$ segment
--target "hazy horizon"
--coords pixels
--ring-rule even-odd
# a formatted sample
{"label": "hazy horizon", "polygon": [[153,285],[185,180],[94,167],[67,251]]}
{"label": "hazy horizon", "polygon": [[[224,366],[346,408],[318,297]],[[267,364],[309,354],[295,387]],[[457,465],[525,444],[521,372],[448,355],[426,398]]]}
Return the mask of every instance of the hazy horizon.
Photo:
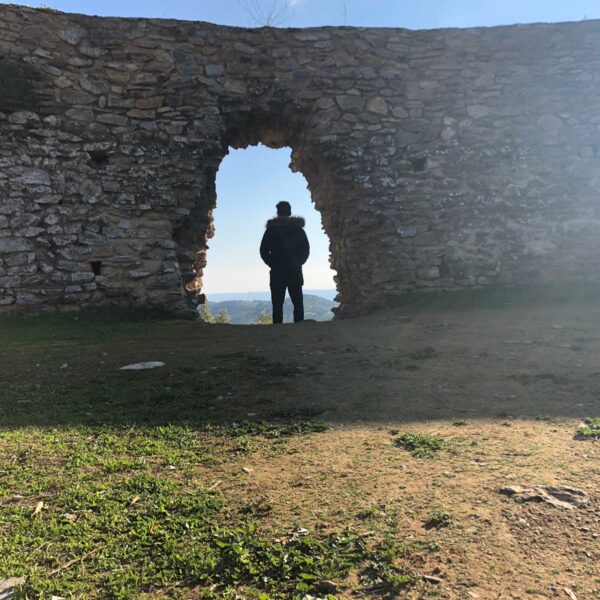
{"label": "hazy horizon", "polygon": [[[268,289],[262,290],[235,292],[224,292],[206,293],[207,303],[216,302],[220,302],[230,300],[243,300],[247,301],[260,300],[270,300],[270,292]],[[336,289],[318,289],[304,288],[303,291],[305,296],[309,295],[316,296],[329,300],[333,300],[338,293]]]}

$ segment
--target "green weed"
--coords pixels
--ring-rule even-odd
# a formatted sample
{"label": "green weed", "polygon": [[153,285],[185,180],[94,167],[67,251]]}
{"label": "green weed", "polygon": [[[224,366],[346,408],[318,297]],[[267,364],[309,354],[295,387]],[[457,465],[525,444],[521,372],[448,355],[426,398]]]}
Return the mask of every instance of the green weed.
{"label": "green weed", "polygon": [[442,507],[437,507],[428,518],[425,523],[425,526],[428,530],[433,528],[438,529],[449,526],[452,520],[451,513]]}
{"label": "green weed", "polygon": [[362,520],[369,520],[378,517],[380,513],[379,509],[375,506],[370,506],[361,510],[357,513],[357,517]]}
{"label": "green weed", "polygon": [[[257,597],[262,593],[271,599],[297,598],[312,591],[319,580],[341,578],[366,560],[367,552],[359,535],[348,530],[317,537],[303,532],[284,532],[265,529],[256,522],[271,513],[270,503],[263,501],[239,508],[227,507],[218,493],[193,480],[197,465],[211,464],[226,440],[221,435],[179,426],[164,426],[152,428],[71,428],[60,431],[36,429],[5,431],[0,437],[0,572],[28,578],[22,597],[43,598],[55,595],[92,598],[135,598],[146,592],[159,591],[170,598],[193,588],[198,598]],[[234,438],[236,442],[249,439],[247,434]],[[41,510],[34,516],[34,509],[42,501]]]}
{"label": "green weed", "polygon": [[394,441],[395,445],[404,449],[411,453],[414,458],[431,458],[437,452],[445,447],[445,441],[441,437],[432,435],[415,433],[401,433]]}
{"label": "green weed", "polygon": [[588,440],[590,439],[595,440],[600,440],[600,417],[589,417],[584,420],[584,424],[580,426],[577,430],[576,434],[576,438]]}
{"label": "green weed", "polygon": [[402,542],[398,541],[388,534],[383,539],[371,552],[369,564],[362,574],[361,582],[375,591],[383,592],[387,594],[396,594],[412,586],[420,580],[420,576],[403,564],[403,559],[407,559],[424,552],[435,551],[438,547],[436,543],[425,540],[416,539],[408,542]]}
{"label": "green weed", "polygon": [[236,438],[254,436],[261,436],[270,439],[280,438],[304,434],[324,432],[331,428],[328,424],[321,421],[302,421],[290,423],[282,425],[277,425],[261,422],[245,421],[226,426],[208,426],[206,430],[212,432],[217,435]]}

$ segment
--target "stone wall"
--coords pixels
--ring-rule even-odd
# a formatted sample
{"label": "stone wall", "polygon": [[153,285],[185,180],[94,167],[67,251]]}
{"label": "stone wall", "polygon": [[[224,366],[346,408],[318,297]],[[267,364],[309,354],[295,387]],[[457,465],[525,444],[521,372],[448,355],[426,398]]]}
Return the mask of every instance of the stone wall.
{"label": "stone wall", "polygon": [[183,312],[200,299],[207,240],[212,234],[216,171],[229,148],[259,143],[292,147],[292,168],[304,173],[331,242],[331,263],[336,272],[342,316],[357,313],[375,298],[417,289],[451,289],[492,284],[599,281],[600,272],[600,22],[458,30],[413,31],[393,29],[330,28],[295,30],[230,28],[203,23],[162,20],[97,18],[2,5],[0,9],[0,312],[67,309],[107,303],[162,307]]}

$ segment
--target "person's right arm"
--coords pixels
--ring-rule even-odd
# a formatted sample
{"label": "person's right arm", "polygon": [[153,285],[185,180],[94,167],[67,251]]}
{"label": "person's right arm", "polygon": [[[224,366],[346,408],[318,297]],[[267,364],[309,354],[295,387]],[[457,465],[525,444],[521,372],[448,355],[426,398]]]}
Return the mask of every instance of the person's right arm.
{"label": "person's right arm", "polygon": [[271,267],[271,255],[270,240],[269,229],[267,229],[264,234],[261,242],[260,249],[260,254],[263,261],[267,266]]}

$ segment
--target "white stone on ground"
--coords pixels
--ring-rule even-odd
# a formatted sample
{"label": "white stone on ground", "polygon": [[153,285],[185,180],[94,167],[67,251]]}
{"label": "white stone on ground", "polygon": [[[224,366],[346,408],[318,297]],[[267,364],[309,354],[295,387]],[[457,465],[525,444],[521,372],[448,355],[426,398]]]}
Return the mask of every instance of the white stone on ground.
{"label": "white stone on ground", "polygon": [[121,367],[120,370],[142,370],[153,369],[165,366],[165,362],[153,361],[149,361],[145,362],[136,363],[132,364]]}

